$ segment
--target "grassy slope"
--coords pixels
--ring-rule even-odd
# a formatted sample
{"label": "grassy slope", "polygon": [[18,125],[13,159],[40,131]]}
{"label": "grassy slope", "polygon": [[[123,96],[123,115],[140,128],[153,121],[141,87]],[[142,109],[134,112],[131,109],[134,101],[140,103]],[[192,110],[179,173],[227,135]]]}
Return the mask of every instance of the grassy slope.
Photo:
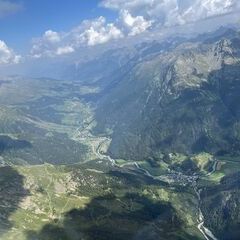
{"label": "grassy slope", "polygon": [[[4,139],[0,139],[1,155],[4,159],[4,162],[15,164],[38,164],[46,162],[57,164],[80,162],[86,158],[90,158],[90,149],[85,144],[74,141],[74,136],[77,129],[83,126],[85,121],[91,117],[91,107],[84,102],[79,101],[76,97],[80,97],[79,86],[72,89],[64,87],[66,83],[62,81],[58,81],[42,79],[17,79],[13,78],[7,83],[2,85],[0,89],[0,128],[1,136],[10,138],[11,144],[10,146]],[[25,146],[19,147],[18,141],[26,141]]]}
{"label": "grassy slope", "polygon": [[[33,166],[13,167],[23,178],[23,185],[28,193],[19,203],[19,207],[9,216],[9,221],[12,225],[8,232],[1,236],[0,239],[8,240],[13,239],[17,236],[19,240],[34,239],[33,236],[38,236],[42,240],[46,230],[46,226],[54,226],[58,228],[64,227],[64,232],[70,227],[66,216],[71,213],[72,209],[76,209],[78,213],[77,217],[72,219],[70,225],[76,224],[83,216],[85,224],[84,228],[76,226],[74,227],[76,231],[84,232],[88,239],[93,239],[88,231],[93,232],[92,228],[102,227],[108,234],[112,234],[105,224],[115,226],[115,221],[118,221],[119,227],[119,234],[131,236],[137,232],[147,224],[154,233],[158,232],[158,224],[168,231],[169,236],[173,237],[178,235],[182,239],[192,234],[200,239],[202,239],[196,228],[196,200],[193,194],[187,190],[181,191],[164,187],[152,181],[148,182],[140,177],[133,175],[137,182],[129,181],[130,174],[111,175],[110,172],[102,173],[95,171],[87,165],[77,166],[73,167],[55,166],[45,164],[38,166]],[[104,206],[108,209],[98,213],[99,208]],[[85,214],[91,213],[93,218],[88,219]],[[167,220],[172,214],[172,224]],[[75,239],[72,235],[65,239]],[[167,216],[162,215],[166,211]],[[124,230],[126,223],[128,228]],[[151,214],[152,208],[155,209]],[[107,211],[110,213],[103,213]]]}

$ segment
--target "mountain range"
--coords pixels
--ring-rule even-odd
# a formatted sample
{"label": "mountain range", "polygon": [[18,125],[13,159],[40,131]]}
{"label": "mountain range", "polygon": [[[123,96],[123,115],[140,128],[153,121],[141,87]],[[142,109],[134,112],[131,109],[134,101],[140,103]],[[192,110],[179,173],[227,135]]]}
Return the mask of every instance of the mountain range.
{"label": "mountain range", "polygon": [[125,239],[142,240],[163,239],[236,240],[240,238],[239,184],[240,150],[240,51],[240,31],[234,28],[221,28],[215,32],[206,33],[194,38],[174,37],[165,40],[139,43],[133,46],[122,46],[99,53],[95,57],[70,64],[61,69],[62,79],[34,78],[12,76],[1,79],[0,86],[0,178],[1,185],[0,192],[0,238],[5,240],[12,239],[18,234],[20,240],[66,240]]}

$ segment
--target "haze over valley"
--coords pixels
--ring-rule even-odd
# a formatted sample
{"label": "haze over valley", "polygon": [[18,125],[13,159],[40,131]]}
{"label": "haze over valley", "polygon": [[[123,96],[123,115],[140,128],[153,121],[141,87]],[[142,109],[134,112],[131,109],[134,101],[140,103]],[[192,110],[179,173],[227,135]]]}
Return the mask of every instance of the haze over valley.
{"label": "haze over valley", "polygon": [[[134,1],[108,0],[79,3],[75,1],[56,3],[0,0],[0,25],[22,29],[22,22],[28,22],[29,33],[18,34],[19,39],[12,40],[15,33],[3,31],[0,38],[8,39],[17,50],[21,44],[25,44],[28,34],[49,25],[61,30],[46,30],[41,37],[32,37],[30,49],[26,46],[19,51],[9,47],[5,40],[0,40],[0,239],[5,240],[164,240],[240,240],[240,105],[240,48],[239,3],[233,0],[155,1]],[[81,22],[79,26],[72,27],[76,20]],[[59,11],[52,15],[51,8]],[[45,8],[46,19],[42,17]],[[29,19],[40,20],[33,23]]]}

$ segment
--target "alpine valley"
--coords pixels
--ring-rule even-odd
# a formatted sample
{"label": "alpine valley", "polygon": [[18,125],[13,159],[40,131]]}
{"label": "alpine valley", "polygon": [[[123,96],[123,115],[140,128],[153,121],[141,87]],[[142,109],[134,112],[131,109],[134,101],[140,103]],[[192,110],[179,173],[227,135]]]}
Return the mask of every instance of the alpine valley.
{"label": "alpine valley", "polygon": [[148,41],[130,46],[114,48],[101,52],[91,59],[68,65],[61,69],[61,79],[33,78],[16,75],[1,78],[0,87],[0,239],[7,240],[176,240],[240,240],[240,32],[235,28],[221,28],[215,32],[203,34],[193,38],[173,37],[163,41]]}

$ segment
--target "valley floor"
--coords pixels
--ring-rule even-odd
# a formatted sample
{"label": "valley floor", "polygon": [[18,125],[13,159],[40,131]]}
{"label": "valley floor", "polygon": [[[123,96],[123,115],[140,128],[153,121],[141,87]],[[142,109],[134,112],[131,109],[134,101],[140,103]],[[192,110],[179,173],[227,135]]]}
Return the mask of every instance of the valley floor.
{"label": "valley floor", "polygon": [[0,87],[0,160],[1,164],[0,173],[0,240],[40,240],[119,239],[160,239],[183,239],[215,240],[214,233],[207,225],[202,207],[201,190],[209,186],[218,185],[223,177],[239,167],[239,162],[229,157],[217,159],[209,154],[203,153],[191,157],[190,162],[196,164],[197,168],[190,172],[183,169],[190,157],[179,154],[170,154],[168,158],[160,161],[146,160],[135,161],[120,159],[113,159],[107,152],[111,139],[107,136],[96,136],[92,133],[95,123],[92,106],[81,100],[79,93],[81,89],[77,84],[70,93],[65,86],[65,82],[51,80],[51,84],[45,79],[36,80],[20,79],[12,79]]}

